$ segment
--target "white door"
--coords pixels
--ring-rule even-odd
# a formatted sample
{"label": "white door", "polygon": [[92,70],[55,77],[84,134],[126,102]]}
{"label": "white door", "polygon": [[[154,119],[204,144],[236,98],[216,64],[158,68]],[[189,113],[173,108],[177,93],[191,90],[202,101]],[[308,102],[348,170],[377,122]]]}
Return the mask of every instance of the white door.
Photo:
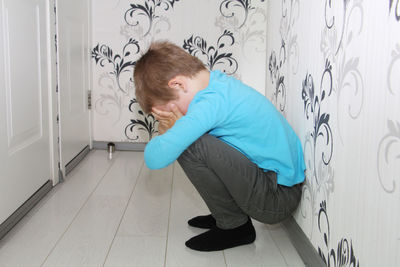
{"label": "white door", "polygon": [[50,66],[49,53],[50,49],[49,32],[49,11],[48,0],[0,0],[0,224],[6,219],[44,184],[51,178],[50,149],[49,105],[50,99]]}
{"label": "white door", "polygon": [[58,46],[59,58],[58,62],[59,68],[60,117],[61,162],[63,167],[66,165],[89,144],[90,140],[89,133],[89,114],[87,104],[87,95],[89,88],[89,61],[90,57],[89,48],[89,0],[57,0],[58,34]]}

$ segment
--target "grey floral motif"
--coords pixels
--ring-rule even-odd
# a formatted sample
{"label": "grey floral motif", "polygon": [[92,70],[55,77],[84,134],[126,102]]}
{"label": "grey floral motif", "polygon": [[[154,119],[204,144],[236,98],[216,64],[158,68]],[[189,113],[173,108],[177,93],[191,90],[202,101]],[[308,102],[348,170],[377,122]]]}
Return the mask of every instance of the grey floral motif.
{"label": "grey floral motif", "polygon": [[283,55],[284,61],[288,61],[288,65],[291,66],[293,75],[297,73],[299,56],[298,51],[297,34],[293,29],[296,22],[299,16],[299,11],[300,7],[299,4],[299,0],[292,0],[288,1],[286,0],[282,0],[282,15],[280,27],[280,31],[282,43],[281,48]]}
{"label": "grey floral motif", "polygon": [[280,68],[287,62],[294,61],[292,65],[292,73],[295,74],[297,73],[298,63],[298,51],[297,34],[294,33],[293,28],[297,19],[299,15],[299,0],[291,0],[289,5],[286,0],[282,0],[282,15],[280,27],[281,42],[281,46],[279,50]]}
{"label": "grey floral motif", "polygon": [[[333,140],[332,131],[330,125],[330,115],[322,110],[322,105],[332,93],[332,76],[330,62],[326,61],[325,69],[322,75],[319,92],[316,91],[313,79],[311,75],[307,73],[302,85],[302,97],[304,104],[304,110],[307,120],[312,121],[312,130],[306,135],[304,147],[305,159],[307,167],[306,174],[307,178],[303,187],[303,201],[306,202],[301,207],[301,213],[304,219],[307,217],[307,209],[311,210],[313,214],[317,214],[318,210],[318,204],[320,199],[325,200],[329,198],[329,194],[333,191],[333,171],[330,165],[333,154]],[[314,216],[310,216],[310,220],[314,221]],[[312,221],[311,225],[313,228],[314,224]],[[308,208],[305,204],[308,203]]]}
{"label": "grey floral motif", "polygon": [[[337,23],[336,16],[332,14],[336,10],[343,11],[342,21],[341,25],[340,34],[340,38],[335,50],[334,50],[336,55],[342,47],[343,41],[345,37],[345,31],[348,31],[349,24],[349,19],[354,11],[358,9],[361,13],[361,20],[360,27],[359,31],[361,31],[363,12],[362,5],[362,0],[356,0],[352,1],[348,0],[345,0],[334,2],[331,0],[325,0],[325,22],[326,26],[329,30],[334,29]],[[351,29],[347,38],[352,38],[353,31],[352,33]],[[340,9],[333,5],[337,4],[338,5],[344,5]],[[352,2],[352,6],[349,6],[350,2]]]}
{"label": "grey floral motif", "polygon": [[395,17],[397,21],[400,21],[400,0],[389,0],[389,12],[391,12],[393,7]]}
{"label": "grey floral motif", "polygon": [[397,85],[397,88],[400,92],[400,84],[398,74],[400,70],[400,43],[398,44],[397,44],[395,49],[392,52],[392,59],[389,68],[387,80],[389,90],[391,94],[395,94],[395,88]]}
{"label": "grey floral motif", "polygon": [[[129,107],[129,111],[133,113],[137,112],[138,119],[132,119],[130,123],[125,127],[125,135],[129,140],[133,140],[134,141],[139,139],[138,131],[143,131],[147,133],[148,135],[148,140],[150,141],[154,135],[159,132],[156,129],[156,125],[158,122],[152,114],[146,114],[141,110],[139,105],[136,99],[132,99],[130,104]],[[137,106],[136,108],[134,107]]]}
{"label": "grey floral motif", "polygon": [[328,267],[332,266],[333,267],[343,267],[348,266],[355,267],[359,267],[359,260],[356,259],[353,247],[352,240],[348,241],[346,238],[342,238],[338,243],[336,251],[335,249],[330,247],[330,228],[327,210],[326,201],[322,201],[320,204],[320,207],[318,215],[318,224],[319,230],[323,235],[324,242],[325,248],[318,247],[318,252],[324,263]]}
{"label": "grey floral motif", "polygon": [[377,166],[379,179],[382,189],[388,193],[393,193],[396,189],[396,183],[395,178],[400,179],[400,163],[400,122],[396,121],[388,120],[387,122],[388,132],[381,140],[379,143],[378,149]]}
{"label": "grey floral motif", "polygon": [[[124,46],[123,50],[122,55],[118,54],[114,54],[113,50],[109,46],[97,44],[92,51],[92,58],[94,58],[96,63],[103,67],[107,64],[111,64],[112,68],[110,72],[115,78],[119,89],[125,93],[129,93],[125,86],[122,86],[120,81],[121,79],[121,74],[128,72],[130,73],[133,67],[136,63],[137,58],[139,55],[140,48],[138,43],[135,39],[130,39]],[[132,82],[132,79],[129,80]]]}
{"label": "grey floral motif", "polygon": [[[335,78],[333,85],[333,89],[337,95],[338,126],[337,126],[340,139],[343,143],[341,132],[340,121],[342,117],[340,114],[344,109],[340,107],[343,97],[344,92],[346,92],[346,103],[348,101],[350,93],[354,96],[347,109],[347,113],[351,119],[356,119],[360,114],[363,106],[364,98],[364,84],[362,76],[359,70],[359,61],[358,57],[354,57],[348,58],[346,52],[356,33],[358,36],[361,32],[363,23],[363,13],[362,0],[358,0],[348,1],[350,0],[337,1],[325,0],[325,20],[326,26],[322,32],[321,47],[324,57],[332,63],[332,72]],[[337,17],[342,17],[341,21],[336,20]],[[340,14],[335,15],[335,12],[340,12]],[[352,19],[350,24],[350,17]]]}
{"label": "grey floral motif", "polygon": [[[105,72],[100,75],[98,80],[98,84],[100,88],[102,88],[107,91],[107,93],[99,94],[97,97],[94,108],[97,113],[103,115],[116,115],[114,119],[114,123],[116,123],[120,120],[123,109],[127,107],[126,102],[126,98],[130,96],[124,93],[120,90],[114,90],[117,88],[115,79],[113,77],[110,73]],[[110,112],[114,110],[116,112]]]}
{"label": "grey floral motif", "polygon": [[193,35],[184,41],[183,48],[188,51],[191,55],[196,56],[206,64],[210,70],[218,69],[230,75],[234,74],[238,68],[238,64],[236,60],[230,52],[223,52],[228,46],[232,46],[235,42],[232,32],[225,30],[222,35],[218,39],[217,44],[214,46],[208,45],[206,40],[199,36],[195,36]]}
{"label": "grey floral motif", "polygon": [[[129,9],[125,13],[124,17],[125,21],[129,26],[136,27],[141,27],[142,36],[146,36],[150,33],[152,29],[155,24],[161,21],[166,21],[165,18],[159,15],[159,11],[167,11],[173,8],[174,4],[180,0],[145,0],[143,4],[131,4]],[[169,28],[169,22],[167,22],[168,26]]]}
{"label": "grey floral motif", "polygon": [[[233,11],[230,16],[225,16],[222,12],[220,17],[216,18],[215,25],[217,27],[222,31],[228,29],[234,32],[235,38],[235,42],[241,47],[243,54],[247,57],[252,51],[259,52],[265,51],[265,45],[266,37],[265,24],[267,19],[265,9],[258,7],[254,7],[248,10],[246,19],[243,23],[237,15]],[[241,6],[234,1],[233,1],[237,6]],[[232,4],[232,2],[228,2]]]}
{"label": "grey floral motif", "polygon": [[272,99],[275,105],[279,108],[282,113],[285,113],[286,99],[286,87],[284,82],[285,68],[291,66],[293,75],[297,73],[298,65],[298,53],[297,34],[294,33],[293,28],[299,15],[299,4],[298,0],[292,0],[288,2],[284,0],[282,0],[282,15],[280,27],[281,43],[279,51],[278,59],[275,51],[273,50],[269,58],[269,69],[272,83],[275,84],[275,91]]}

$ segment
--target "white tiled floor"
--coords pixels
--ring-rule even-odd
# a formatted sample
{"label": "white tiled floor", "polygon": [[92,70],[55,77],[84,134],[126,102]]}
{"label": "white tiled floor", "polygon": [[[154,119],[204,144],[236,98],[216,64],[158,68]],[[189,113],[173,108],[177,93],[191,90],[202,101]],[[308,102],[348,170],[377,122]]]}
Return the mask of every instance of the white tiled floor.
{"label": "white tiled floor", "polygon": [[197,192],[188,180],[178,164],[174,164],[162,170],[150,171],[143,162],[143,154],[139,152],[116,152],[112,160],[108,160],[106,151],[93,151],[73,170],[64,183],[58,185],[33,209],[0,242],[0,267],[29,266],[48,266],[52,267],[63,266],[162,266],[205,266],[209,267],[220,266],[271,266],[275,267],[286,266],[295,267],[304,265],[280,225],[270,226],[253,221],[257,232],[257,240],[252,244],[218,252],[197,252],[184,247],[185,240],[204,231],[187,226],[187,219],[200,214],[208,214],[207,209]]}

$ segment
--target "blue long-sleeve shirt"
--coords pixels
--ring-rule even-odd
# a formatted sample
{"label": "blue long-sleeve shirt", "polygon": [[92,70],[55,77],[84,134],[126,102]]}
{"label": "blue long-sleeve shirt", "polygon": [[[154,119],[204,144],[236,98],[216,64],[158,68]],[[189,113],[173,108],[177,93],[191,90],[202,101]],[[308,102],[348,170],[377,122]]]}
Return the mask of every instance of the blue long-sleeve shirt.
{"label": "blue long-sleeve shirt", "polygon": [[165,167],[174,162],[184,150],[205,133],[215,136],[238,150],[265,171],[269,170],[277,172],[277,184],[291,186],[304,181],[304,173],[305,167],[302,148],[300,141],[288,122],[266,97],[233,77],[228,76],[218,71],[211,71],[209,85],[195,95],[188,108],[186,115],[182,117],[165,133],[152,139],[146,146],[144,155],[147,166],[151,169],[157,169]]}

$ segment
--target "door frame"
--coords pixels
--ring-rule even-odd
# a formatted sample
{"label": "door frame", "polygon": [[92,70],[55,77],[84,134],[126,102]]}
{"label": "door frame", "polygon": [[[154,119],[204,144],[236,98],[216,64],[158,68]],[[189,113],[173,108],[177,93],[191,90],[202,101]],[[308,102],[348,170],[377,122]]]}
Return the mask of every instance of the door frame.
{"label": "door frame", "polygon": [[56,56],[56,49],[55,45],[56,41],[55,32],[55,17],[54,0],[47,0],[49,13],[48,17],[48,21],[47,25],[49,34],[48,39],[48,44],[50,48],[48,57],[50,61],[49,63],[51,67],[49,76],[51,87],[51,92],[49,92],[49,110],[50,132],[50,143],[51,177],[54,187],[59,181],[59,149],[58,142],[59,136],[57,119],[58,111],[57,75]]}
{"label": "door frame", "polygon": [[[88,73],[89,77],[88,82],[88,89],[90,94],[92,94],[93,75],[92,60],[91,53],[93,45],[92,40],[93,40],[92,13],[92,0],[88,0],[88,30],[87,28],[88,36],[88,44],[87,48],[89,55]],[[91,151],[93,148],[93,125],[92,121],[93,117],[93,104],[92,107],[89,111],[89,145]]]}
{"label": "door frame", "polygon": [[52,90],[49,94],[49,105],[50,109],[49,116],[49,120],[51,124],[50,134],[51,160],[51,175],[52,181],[54,186],[59,183],[62,179],[60,172],[60,152],[59,139],[60,135],[59,128],[59,122],[58,118],[59,110],[58,77],[58,73],[57,60],[58,56],[56,46],[57,46],[56,29],[56,0],[47,0],[48,4],[49,13],[47,26],[49,34],[48,39],[48,43],[50,48],[49,55],[49,63],[51,67],[50,70],[51,72],[49,76],[50,81]]}
{"label": "door frame", "polygon": [[[60,82],[59,79],[59,65],[58,67],[59,58],[58,43],[59,21],[57,9],[58,5],[58,1],[67,1],[65,0],[48,0],[52,2],[53,13],[51,11],[51,34],[53,43],[52,48],[52,77],[55,77],[52,81],[54,90],[56,92],[54,98],[52,99],[54,106],[54,114],[56,122],[53,128],[54,135],[53,142],[54,148],[58,148],[53,151],[54,159],[58,159],[52,163],[54,176],[53,185],[62,182],[67,173],[65,166],[68,162],[64,162],[62,155],[62,148],[61,144],[62,134],[61,130],[62,126],[61,111],[60,102],[61,104],[60,94],[58,90]],[[91,59],[92,35],[92,0],[87,0],[88,10],[88,29],[87,27],[88,37],[87,52],[89,56],[88,68],[87,72],[89,76],[88,81],[88,89],[91,94],[92,90],[92,64]],[[89,150],[93,149],[93,143],[92,110],[89,110]]]}

